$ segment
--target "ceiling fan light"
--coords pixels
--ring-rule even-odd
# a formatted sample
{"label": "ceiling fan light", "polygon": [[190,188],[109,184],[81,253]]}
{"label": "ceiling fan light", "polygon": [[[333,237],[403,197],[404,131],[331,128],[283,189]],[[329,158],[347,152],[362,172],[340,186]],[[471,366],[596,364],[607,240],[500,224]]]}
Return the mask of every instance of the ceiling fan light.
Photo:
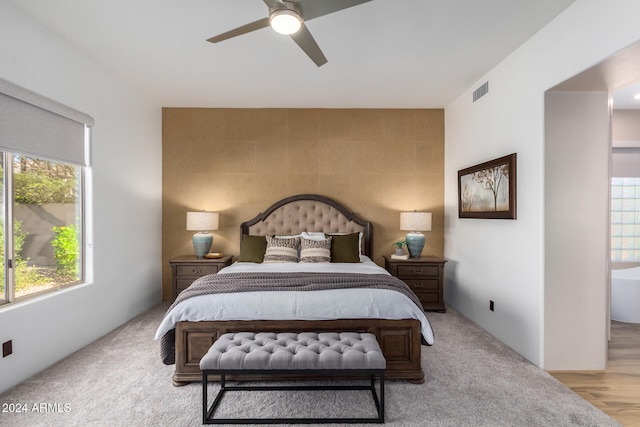
{"label": "ceiling fan light", "polygon": [[289,9],[280,9],[271,13],[269,20],[271,27],[278,33],[286,35],[292,34],[298,31],[302,24],[302,18],[296,11]]}

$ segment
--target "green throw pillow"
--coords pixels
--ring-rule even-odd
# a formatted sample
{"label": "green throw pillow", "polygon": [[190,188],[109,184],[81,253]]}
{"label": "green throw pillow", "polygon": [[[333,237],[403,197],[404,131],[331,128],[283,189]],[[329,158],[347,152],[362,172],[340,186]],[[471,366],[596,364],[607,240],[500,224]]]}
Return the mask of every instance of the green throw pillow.
{"label": "green throw pillow", "polygon": [[359,250],[359,232],[352,233],[341,235],[331,234],[332,239],[331,246],[331,263],[360,263]]}
{"label": "green throw pillow", "polygon": [[263,262],[266,249],[266,237],[262,236],[244,235],[241,243],[240,254],[238,258],[238,262],[248,262],[261,263]]}

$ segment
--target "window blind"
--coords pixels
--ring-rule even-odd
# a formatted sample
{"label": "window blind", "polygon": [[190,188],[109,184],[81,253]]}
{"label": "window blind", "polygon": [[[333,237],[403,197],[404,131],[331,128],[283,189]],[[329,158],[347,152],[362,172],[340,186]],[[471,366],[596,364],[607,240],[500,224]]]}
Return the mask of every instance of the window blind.
{"label": "window blind", "polygon": [[15,152],[41,157],[51,160],[85,166],[85,126],[92,126],[94,121],[91,117],[74,109],[13,84],[0,78],[0,150]]}

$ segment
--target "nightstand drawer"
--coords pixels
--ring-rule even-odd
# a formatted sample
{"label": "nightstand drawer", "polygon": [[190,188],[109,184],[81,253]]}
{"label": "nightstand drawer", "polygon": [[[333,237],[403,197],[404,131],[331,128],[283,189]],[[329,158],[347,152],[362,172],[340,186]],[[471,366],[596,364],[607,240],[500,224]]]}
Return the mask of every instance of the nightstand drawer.
{"label": "nightstand drawer", "polygon": [[432,256],[425,256],[403,260],[393,259],[385,255],[385,267],[390,274],[405,282],[416,295],[420,301],[424,310],[446,311],[444,299],[444,266],[446,260]]}
{"label": "nightstand drawer", "polygon": [[177,294],[178,294],[190,286],[197,278],[191,278],[189,279],[176,279],[176,290]]}
{"label": "nightstand drawer", "polygon": [[436,265],[397,265],[397,276],[400,278],[415,276],[426,277],[424,276],[435,277],[439,277],[439,267]]}
{"label": "nightstand drawer", "polygon": [[439,290],[440,283],[438,279],[405,279],[403,280],[414,292],[435,290],[435,291]]}
{"label": "nightstand drawer", "polygon": [[176,276],[201,276],[211,274],[216,274],[218,271],[218,265],[185,265],[183,266],[177,266],[176,271]]}
{"label": "nightstand drawer", "polygon": [[417,296],[424,306],[428,304],[439,303],[440,299],[439,292],[436,291],[432,292],[422,292],[414,291]]}
{"label": "nightstand drawer", "polygon": [[172,271],[172,282],[173,298],[175,299],[180,292],[187,288],[197,279],[207,275],[216,274],[222,269],[232,264],[233,260],[233,256],[229,255],[214,259],[204,258],[198,258],[193,255],[187,255],[174,258],[169,261]]}

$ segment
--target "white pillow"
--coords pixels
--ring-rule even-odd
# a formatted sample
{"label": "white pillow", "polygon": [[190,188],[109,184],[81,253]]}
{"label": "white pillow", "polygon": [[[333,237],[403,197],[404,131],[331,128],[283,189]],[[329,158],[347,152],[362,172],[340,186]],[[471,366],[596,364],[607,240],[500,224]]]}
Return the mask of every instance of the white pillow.
{"label": "white pillow", "polygon": [[327,238],[326,237],[324,232],[302,232],[301,235],[302,238],[305,239],[317,241],[323,241]]}

